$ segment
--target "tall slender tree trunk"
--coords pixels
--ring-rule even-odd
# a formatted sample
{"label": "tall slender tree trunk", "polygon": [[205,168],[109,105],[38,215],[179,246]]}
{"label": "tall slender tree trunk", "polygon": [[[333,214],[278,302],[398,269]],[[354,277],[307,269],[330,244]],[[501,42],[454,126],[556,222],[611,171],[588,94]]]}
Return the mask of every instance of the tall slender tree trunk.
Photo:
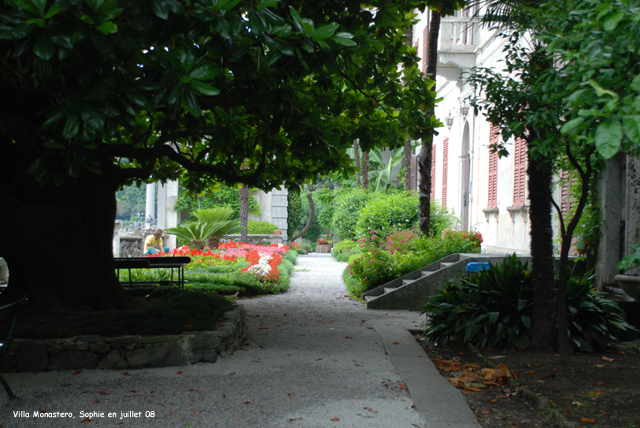
{"label": "tall slender tree trunk", "polygon": [[355,162],[355,166],[358,170],[356,173],[356,181],[357,187],[361,187],[361,182],[360,175],[361,177],[360,166],[360,158],[358,141],[356,139],[353,144]]}
{"label": "tall slender tree trunk", "polygon": [[[418,171],[420,175],[419,198],[419,225],[421,233],[427,236],[430,234],[430,223],[431,187],[432,139],[423,139],[419,156],[418,157]],[[427,59],[426,74],[435,81],[437,69],[437,55],[439,31],[441,18],[440,14],[435,11],[431,11],[431,17],[427,45]],[[434,111],[428,111],[424,113],[429,116],[433,115]],[[431,90],[436,93],[436,85],[434,84]]]}
{"label": "tall slender tree trunk", "polygon": [[247,184],[243,184],[239,191],[239,203],[240,213],[239,211],[240,222],[242,229],[240,235],[240,241],[246,243],[248,242],[248,226],[249,204],[249,189]]}
{"label": "tall slender tree trunk", "polygon": [[[405,178],[405,190],[411,190],[411,136],[407,136],[404,147],[404,156]],[[405,43],[407,46],[412,47],[413,43],[413,26],[405,33],[407,40]]]}
{"label": "tall slender tree trunk", "polygon": [[411,139],[409,136],[405,142],[404,149],[404,156],[405,178],[405,190],[411,190],[411,154],[412,156],[411,149]]}
{"label": "tall slender tree trunk", "polygon": [[552,205],[551,196],[552,174],[551,165],[549,161],[538,162],[528,154],[528,165],[527,169],[530,205],[531,237],[530,247],[532,259],[531,264],[533,287],[534,304],[532,312],[532,337],[531,346],[536,349],[549,350],[553,348],[555,328],[555,312],[556,304],[554,270],[552,218]]}
{"label": "tall slender tree trunk", "polygon": [[369,166],[370,168],[369,160],[369,156],[368,152],[363,151],[362,154],[362,171],[363,189],[368,190],[369,188]]}

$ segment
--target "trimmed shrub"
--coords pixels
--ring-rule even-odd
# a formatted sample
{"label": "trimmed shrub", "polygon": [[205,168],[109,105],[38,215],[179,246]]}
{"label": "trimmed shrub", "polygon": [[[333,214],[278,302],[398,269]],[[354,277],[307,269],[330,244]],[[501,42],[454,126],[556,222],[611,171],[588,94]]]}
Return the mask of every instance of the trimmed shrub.
{"label": "trimmed shrub", "polygon": [[[371,198],[361,210],[356,229],[357,237],[360,238],[373,230],[379,235],[384,236],[394,230],[403,230],[417,228],[419,219],[418,214],[419,198],[415,192],[402,191],[397,193],[385,194],[380,193],[372,194]],[[453,227],[457,223],[457,219],[436,201],[431,200],[431,216],[430,231],[432,236],[439,236],[444,229]]]}
{"label": "trimmed shrub", "polygon": [[278,226],[268,222],[260,221],[248,221],[248,234],[273,234],[274,231],[279,229]]}
{"label": "trimmed shrub", "polygon": [[[457,279],[448,282],[445,288],[430,299],[423,309],[431,323],[424,335],[433,341],[441,343],[454,342],[470,343],[478,347],[512,346],[517,349],[525,349],[530,345],[528,332],[531,327],[531,316],[534,303],[531,276],[528,266],[513,256],[471,277],[459,275]],[[622,319],[622,311],[616,304],[603,298],[601,293],[595,292],[587,280],[582,278],[570,278],[567,285],[567,309],[571,345],[576,351],[591,352],[595,348],[602,348],[615,339],[614,331],[635,330]]]}
{"label": "trimmed shrub", "polygon": [[360,215],[360,211],[371,198],[373,194],[360,189],[346,191],[339,191],[335,198],[335,206],[331,223],[332,229],[341,239],[352,240],[357,239],[356,228]]}
{"label": "trimmed shrub", "polygon": [[331,254],[337,261],[342,262],[347,262],[352,255],[360,254],[359,244],[353,241],[349,240],[344,240],[346,241],[341,241],[334,245]]}

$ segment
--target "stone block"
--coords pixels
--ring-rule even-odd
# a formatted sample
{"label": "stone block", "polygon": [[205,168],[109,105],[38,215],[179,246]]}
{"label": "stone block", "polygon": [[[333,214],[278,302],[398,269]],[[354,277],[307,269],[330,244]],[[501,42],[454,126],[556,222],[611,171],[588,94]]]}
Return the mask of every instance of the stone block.
{"label": "stone block", "polygon": [[208,332],[202,332],[190,338],[191,346],[195,355],[196,350],[205,349],[217,348],[220,344],[221,338],[217,335],[212,332],[206,331]]}
{"label": "stone block", "polygon": [[49,370],[67,370],[90,369],[96,367],[99,359],[95,353],[79,350],[72,349],[60,352],[50,356],[50,363],[48,367]]}
{"label": "stone block", "polygon": [[177,343],[171,343],[138,349],[128,352],[126,356],[127,360],[132,368],[153,367],[160,367],[184,365],[189,365],[189,360],[182,346]]}
{"label": "stone block", "polygon": [[109,351],[111,347],[110,345],[104,342],[100,342],[98,343],[94,343],[89,345],[89,350],[96,353],[101,354],[105,353]]}
{"label": "stone block", "polygon": [[177,343],[183,341],[182,336],[178,335],[165,335],[161,336],[149,336],[141,337],[140,344],[144,345],[149,344],[160,344],[173,343]]}
{"label": "stone block", "polygon": [[98,368],[105,370],[111,369],[116,370],[120,370],[129,368],[129,363],[120,356],[118,350],[113,349],[106,355],[102,359],[98,365]]}
{"label": "stone block", "polygon": [[212,363],[216,361],[218,353],[216,349],[195,349],[192,356],[191,361],[191,365],[199,362],[208,362]]}
{"label": "stone block", "polygon": [[109,344],[115,347],[122,349],[131,350],[135,349],[139,347],[141,342],[141,337],[136,335],[128,335],[124,336],[109,338],[104,338],[105,343]]}
{"label": "stone block", "polygon": [[46,347],[41,342],[34,340],[21,340],[19,341],[15,341],[11,344],[15,343],[15,349],[12,345],[16,359],[17,367],[17,371],[22,372],[40,372],[44,370],[49,363],[49,359]]}

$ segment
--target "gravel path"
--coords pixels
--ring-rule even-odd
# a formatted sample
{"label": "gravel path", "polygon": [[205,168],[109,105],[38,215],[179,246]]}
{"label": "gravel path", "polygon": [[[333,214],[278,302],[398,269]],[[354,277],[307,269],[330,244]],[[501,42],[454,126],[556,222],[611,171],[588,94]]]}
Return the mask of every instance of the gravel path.
{"label": "gravel path", "polygon": [[[98,412],[86,426],[221,427],[421,427],[425,426],[403,382],[386,353],[380,335],[372,325],[417,325],[423,321],[417,312],[366,310],[365,305],[347,297],[340,275],[346,266],[325,255],[299,256],[289,292],[240,302],[248,311],[247,332],[248,339],[243,349],[212,364],[198,364],[193,366],[121,371],[84,370],[78,374],[63,372],[6,374],[7,379],[21,400],[9,403],[4,393],[0,399],[0,424],[4,427],[66,427],[80,424],[89,412]],[[35,410],[72,413],[75,419],[59,418],[44,420],[32,417]],[[20,417],[13,414],[18,411],[27,411],[30,417]],[[122,417],[124,412],[133,417]]]}

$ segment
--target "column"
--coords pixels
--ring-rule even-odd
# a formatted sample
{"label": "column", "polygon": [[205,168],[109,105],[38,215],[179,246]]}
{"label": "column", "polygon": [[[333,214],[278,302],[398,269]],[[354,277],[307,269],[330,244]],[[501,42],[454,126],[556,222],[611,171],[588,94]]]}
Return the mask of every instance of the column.
{"label": "column", "polygon": [[[146,185],[146,193],[145,216],[145,222],[150,217],[155,217],[155,211],[156,187],[155,183],[150,183]],[[150,229],[154,226],[149,223],[146,223],[146,229]]]}

